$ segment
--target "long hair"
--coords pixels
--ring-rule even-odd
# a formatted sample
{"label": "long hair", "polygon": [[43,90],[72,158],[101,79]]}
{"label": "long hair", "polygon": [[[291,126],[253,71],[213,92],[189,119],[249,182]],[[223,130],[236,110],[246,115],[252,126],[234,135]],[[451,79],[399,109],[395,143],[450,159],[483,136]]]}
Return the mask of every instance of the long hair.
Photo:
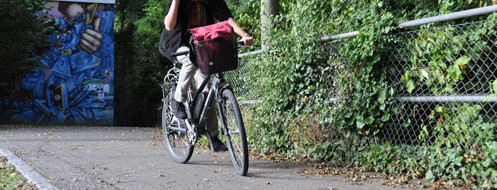
{"label": "long hair", "polygon": [[206,20],[205,15],[205,8],[204,4],[205,0],[190,0],[191,4],[192,2],[192,7],[190,15],[190,25],[193,26],[201,26],[206,24],[205,21]]}

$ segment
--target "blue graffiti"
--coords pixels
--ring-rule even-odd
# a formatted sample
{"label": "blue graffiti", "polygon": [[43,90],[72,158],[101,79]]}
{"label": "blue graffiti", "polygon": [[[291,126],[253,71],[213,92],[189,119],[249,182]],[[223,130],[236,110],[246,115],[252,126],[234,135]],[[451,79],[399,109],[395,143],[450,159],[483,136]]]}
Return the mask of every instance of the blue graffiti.
{"label": "blue graffiti", "polygon": [[6,99],[0,100],[0,108],[3,114],[12,121],[34,123],[74,123],[85,122],[111,124],[113,116],[114,92],[113,83],[114,49],[113,19],[114,15],[112,11],[105,11],[96,15],[101,19],[99,30],[103,36],[101,49],[91,54],[82,50],[78,45],[84,30],[93,28],[92,24],[86,24],[86,13],[69,20],[58,18],[54,21],[64,33],[49,34],[49,38],[54,44],[40,61],[41,69],[35,69],[30,73],[26,74],[20,82],[19,88],[29,92],[30,100],[20,99]]}

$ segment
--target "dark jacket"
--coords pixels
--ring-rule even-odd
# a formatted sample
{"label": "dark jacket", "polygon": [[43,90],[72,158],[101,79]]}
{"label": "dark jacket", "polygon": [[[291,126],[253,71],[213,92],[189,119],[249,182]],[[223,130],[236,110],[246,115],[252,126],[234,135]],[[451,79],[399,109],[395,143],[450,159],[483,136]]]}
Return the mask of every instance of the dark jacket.
{"label": "dark jacket", "polygon": [[[169,31],[164,28],[162,32],[160,41],[159,48],[160,53],[172,62],[176,59],[170,55],[175,52],[181,45],[181,44],[188,45],[188,43],[182,42],[182,34],[189,31],[188,30],[189,12],[191,4],[189,0],[181,0],[180,3],[175,28]],[[219,21],[223,21],[227,20],[231,17],[233,17],[224,0],[205,0],[205,7],[207,18],[207,24],[214,24],[214,17]],[[168,13],[172,3],[172,0],[169,0],[167,4],[166,9],[164,16]]]}

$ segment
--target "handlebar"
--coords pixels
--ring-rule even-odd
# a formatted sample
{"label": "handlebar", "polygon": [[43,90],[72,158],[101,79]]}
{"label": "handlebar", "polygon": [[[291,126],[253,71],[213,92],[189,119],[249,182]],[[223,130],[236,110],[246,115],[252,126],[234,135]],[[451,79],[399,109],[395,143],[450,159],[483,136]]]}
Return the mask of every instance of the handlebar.
{"label": "handlebar", "polygon": [[238,41],[237,44],[238,49],[239,48],[243,47],[247,47],[249,46],[245,46],[244,42],[242,41]]}
{"label": "handlebar", "polygon": [[[189,53],[189,50],[185,51],[177,52],[171,54],[171,56],[178,56],[185,55]],[[237,44],[237,48],[247,47],[251,47],[250,46],[246,46],[243,41],[238,41]]]}
{"label": "handlebar", "polygon": [[170,54],[173,56],[178,56],[185,55],[189,53],[189,50],[185,51],[177,52]]}

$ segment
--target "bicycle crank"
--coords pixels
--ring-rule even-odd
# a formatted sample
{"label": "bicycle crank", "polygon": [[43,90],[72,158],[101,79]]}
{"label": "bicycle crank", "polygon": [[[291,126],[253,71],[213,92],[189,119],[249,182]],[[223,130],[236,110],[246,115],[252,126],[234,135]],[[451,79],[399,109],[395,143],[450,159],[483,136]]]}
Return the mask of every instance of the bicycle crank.
{"label": "bicycle crank", "polygon": [[196,128],[195,124],[189,124],[191,123],[187,120],[184,120],[186,125],[188,129],[187,134],[189,142],[191,145],[195,145],[198,139],[197,133],[196,132]]}

